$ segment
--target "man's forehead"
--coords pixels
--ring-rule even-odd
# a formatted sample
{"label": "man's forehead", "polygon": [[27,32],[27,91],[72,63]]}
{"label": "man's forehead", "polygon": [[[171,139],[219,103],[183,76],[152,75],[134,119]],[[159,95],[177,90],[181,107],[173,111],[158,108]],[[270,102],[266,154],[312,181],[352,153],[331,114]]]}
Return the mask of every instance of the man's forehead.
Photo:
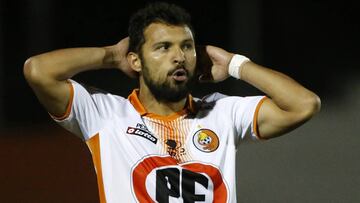
{"label": "man's forehead", "polygon": [[152,23],[146,28],[144,32],[145,42],[152,43],[156,43],[162,41],[178,41],[189,40],[189,39],[193,40],[193,37],[191,29],[186,25],[170,25],[163,23]]}

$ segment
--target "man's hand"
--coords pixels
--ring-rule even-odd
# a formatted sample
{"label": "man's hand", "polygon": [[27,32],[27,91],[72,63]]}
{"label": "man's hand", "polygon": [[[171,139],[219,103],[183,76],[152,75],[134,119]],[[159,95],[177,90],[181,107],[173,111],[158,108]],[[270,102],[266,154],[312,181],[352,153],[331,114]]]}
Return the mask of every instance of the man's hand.
{"label": "man's hand", "polygon": [[129,37],[126,37],[120,41],[116,44],[112,46],[105,47],[111,54],[105,60],[105,64],[109,64],[108,68],[116,68],[120,70],[127,75],[132,78],[136,78],[139,74],[131,68],[129,63],[128,62],[126,57],[128,52],[129,44]]}
{"label": "man's hand", "polygon": [[129,39],[125,38],[115,45],[104,47],[93,47],[77,48],[61,49],[45,53],[29,58],[24,65],[24,75],[29,84],[32,88],[40,101],[45,107],[50,114],[60,117],[66,115],[68,104],[70,103],[71,93],[71,89],[67,81],[69,79],[80,72],[104,68],[117,68],[126,74],[131,77],[136,77],[136,72],[131,69],[126,59],[129,43]]}
{"label": "man's hand", "polygon": [[[198,79],[202,82],[220,82],[228,78],[229,76],[228,70],[228,66],[232,57],[234,54],[231,53],[226,51],[225,50],[218,47],[207,45],[204,50],[199,50],[200,53],[198,54],[200,57],[200,64],[206,66],[204,61],[206,61],[206,57],[209,61],[210,59],[211,67],[203,67],[202,73]],[[207,70],[207,71],[204,69],[209,68],[210,68],[211,72]],[[201,53],[202,51],[206,51],[206,53]],[[209,72],[208,75],[206,72]]]}

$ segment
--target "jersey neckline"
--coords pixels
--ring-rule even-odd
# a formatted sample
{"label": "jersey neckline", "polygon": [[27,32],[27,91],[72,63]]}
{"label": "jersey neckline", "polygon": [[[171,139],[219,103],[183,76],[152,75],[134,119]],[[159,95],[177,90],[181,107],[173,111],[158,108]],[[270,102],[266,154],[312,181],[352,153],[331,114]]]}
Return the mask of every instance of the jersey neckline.
{"label": "jersey neckline", "polygon": [[189,113],[194,113],[196,112],[195,103],[191,94],[189,94],[184,109],[174,113],[167,116],[164,116],[153,113],[147,111],[140,101],[138,97],[139,89],[134,89],[130,95],[129,94],[128,99],[138,113],[142,116],[144,116],[155,119],[163,120],[165,121],[174,120],[180,117]]}

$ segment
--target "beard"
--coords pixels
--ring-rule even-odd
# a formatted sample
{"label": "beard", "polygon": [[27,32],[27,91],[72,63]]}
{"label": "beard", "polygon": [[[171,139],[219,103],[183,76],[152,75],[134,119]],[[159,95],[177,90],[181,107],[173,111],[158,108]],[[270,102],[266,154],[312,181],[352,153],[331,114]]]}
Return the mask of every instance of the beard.
{"label": "beard", "polygon": [[[169,80],[167,79],[164,83],[160,83],[152,78],[149,69],[144,60],[142,60],[143,64],[143,73],[142,73],[145,84],[146,84],[150,91],[156,99],[157,100],[163,102],[177,102],[187,97],[190,92],[190,89],[194,86],[195,82],[193,75],[186,70],[188,79],[185,81],[180,81],[182,82]],[[171,71],[169,71],[169,75],[176,70],[182,67],[177,67]]]}

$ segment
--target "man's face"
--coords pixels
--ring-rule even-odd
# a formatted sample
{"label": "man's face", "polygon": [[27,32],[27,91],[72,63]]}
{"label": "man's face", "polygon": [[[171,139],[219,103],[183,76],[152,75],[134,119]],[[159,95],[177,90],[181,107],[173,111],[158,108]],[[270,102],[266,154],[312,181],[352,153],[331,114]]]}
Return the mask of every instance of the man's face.
{"label": "man's face", "polygon": [[186,26],[176,26],[159,23],[152,23],[144,31],[145,42],[142,47],[141,53],[142,71],[141,73],[145,83],[148,87],[156,99],[168,102],[176,102],[186,97],[189,92],[189,87],[193,82],[193,78],[196,62],[196,56],[194,40],[191,30]]}

